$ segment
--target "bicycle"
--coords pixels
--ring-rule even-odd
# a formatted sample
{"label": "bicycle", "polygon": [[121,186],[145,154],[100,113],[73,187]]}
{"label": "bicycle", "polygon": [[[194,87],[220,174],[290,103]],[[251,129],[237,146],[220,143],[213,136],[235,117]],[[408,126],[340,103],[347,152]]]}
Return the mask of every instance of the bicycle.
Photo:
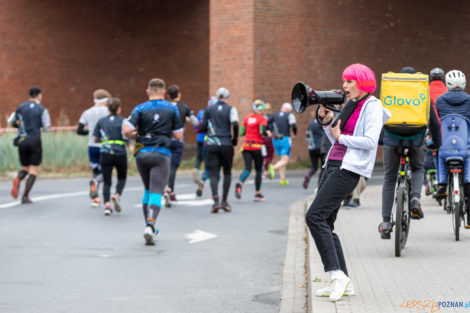
{"label": "bicycle", "polygon": [[452,222],[456,241],[460,241],[459,240],[460,221],[463,220],[465,224],[465,211],[464,201],[465,197],[461,195],[463,195],[463,179],[462,175],[463,169],[463,161],[459,158],[448,158],[446,161],[448,169],[448,188],[447,193],[448,197],[447,200],[448,210],[452,215]]}
{"label": "bicycle", "polygon": [[411,180],[411,171],[409,163],[408,152],[409,152],[408,148],[400,146],[400,168],[398,173],[396,193],[394,205],[392,211],[392,218],[395,217],[392,221],[392,231],[395,226],[395,257],[401,257],[401,250],[403,250],[406,244],[409,232],[411,217],[411,213],[409,207]]}
{"label": "bicycle", "polygon": [[[445,210],[452,214],[452,222],[456,242],[460,240],[460,229],[461,221],[465,221],[466,212],[465,197],[463,194],[464,186],[464,167],[468,152],[469,125],[470,121],[460,115],[454,114],[448,114],[442,120],[442,137],[445,138],[439,152],[439,167],[441,172],[440,176],[442,181],[441,175],[447,176],[447,197],[444,205]],[[446,166],[447,170],[443,173],[442,172]]]}

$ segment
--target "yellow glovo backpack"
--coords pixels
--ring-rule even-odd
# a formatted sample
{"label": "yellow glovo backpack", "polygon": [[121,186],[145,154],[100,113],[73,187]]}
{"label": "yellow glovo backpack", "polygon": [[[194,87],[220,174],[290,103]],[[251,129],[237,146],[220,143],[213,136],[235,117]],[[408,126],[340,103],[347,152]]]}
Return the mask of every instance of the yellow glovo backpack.
{"label": "yellow glovo backpack", "polygon": [[381,93],[381,100],[384,107],[390,110],[392,117],[384,124],[384,130],[399,137],[408,137],[422,134],[426,130],[429,120],[430,106],[429,80],[428,75],[417,73],[415,74],[390,72],[382,74]]}

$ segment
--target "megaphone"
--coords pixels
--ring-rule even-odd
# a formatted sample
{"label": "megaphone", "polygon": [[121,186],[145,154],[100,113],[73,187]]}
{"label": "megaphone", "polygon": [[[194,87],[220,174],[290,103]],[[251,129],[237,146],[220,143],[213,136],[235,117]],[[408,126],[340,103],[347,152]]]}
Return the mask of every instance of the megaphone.
{"label": "megaphone", "polygon": [[293,88],[291,97],[293,106],[295,111],[300,114],[304,112],[307,107],[315,104],[319,104],[332,111],[341,112],[335,106],[343,103],[345,99],[345,93],[339,90],[325,91],[314,91],[307,85],[302,82],[297,82]]}

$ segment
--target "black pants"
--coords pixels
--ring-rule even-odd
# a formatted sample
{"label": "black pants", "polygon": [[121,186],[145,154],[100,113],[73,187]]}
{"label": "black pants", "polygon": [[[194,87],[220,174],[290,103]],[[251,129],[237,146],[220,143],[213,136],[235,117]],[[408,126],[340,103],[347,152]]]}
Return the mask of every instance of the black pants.
{"label": "black pants", "polygon": [[175,184],[176,174],[177,170],[181,163],[184,146],[185,145],[181,142],[176,140],[172,140],[170,148],[171,152],[171,164],[169,178],[168,182],[168,186],[171,190],[173,193]]}
{"label": "black pants", "polygon": [[231,181],[231,171],[234,153],[234,149],[233,146],[207,146],[206,166],[208,167],[210,175],[210,182],[212,194],[217,201],[218,193],[218,178],[221,166],[223,169],[224,178],[223,183],[223,194],[222,201],[225,202],[227,201],[228,193],[230,187]]}
{"label": "black pants", "polygon": [[240,181],[243,182],[248,178],[252,169],[252,163],[254,162],[256,174],[255,179],[255,187],[256,191],[260,191],[262,178],[263,162],[263,158],[260,150],[243,150],[242,154],[244,161],[245,165],[245,169],[242,173],[240,177]]}
{"label": "black pants", "polygon": [[309,149],[309,154],[311,162],[311,168],[308,174],[310,177],[314,175],[318,169],[318,165],[321,158],[321,156],[320,149],[311,149],[310,151]]}
{"label": "black pants", "polygon": [[116,193],[120,195],[122,194],[126,182],[127,174],[127,155],[115,155],[104,153],[100,153],[100,163],[102,170],[104,186],[103,187],[103,195],[105,203],[110,201],[110,191],[112,183],[112,174],[113,168],[116,168],[118,181],[116,187]]}
{"label": "black pants", "polygon": [[348,274],[345,260],[339,237],[333,231],[336,217],[342,202],[354,189],[359,181],[360,175],[354,173],[344,169],[340,169],[341,161],[333,161],[329,160],[328,165],[323,174],[319,185],[317,194],[306,215],[306,222],[308,226],[322,260],[324,266],[324,270],[328,271],[341,269],[347,276]]}

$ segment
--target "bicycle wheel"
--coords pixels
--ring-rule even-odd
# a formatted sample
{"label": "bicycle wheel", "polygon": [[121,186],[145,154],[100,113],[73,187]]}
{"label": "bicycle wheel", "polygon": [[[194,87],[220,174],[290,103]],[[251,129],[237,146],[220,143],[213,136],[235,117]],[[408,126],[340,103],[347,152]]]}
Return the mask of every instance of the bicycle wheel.
{"label": "bicycle wheel", "polygon": [[408,201],[405,189],[402,183],[397,189],[396,200],[395,225],[395,256],[400,258],[401,254],[401,250],[405,247],[408,235],[410,218],[409,217]]}
{"label": "bicycle wheel", "polygon": [[453,172],[452,177],[449,183],[449,207],[452,213],[452,220],[455,238],[456,241],[459,241],[460,219],[460,215],[461,203],[460,198],[459,177]]}

